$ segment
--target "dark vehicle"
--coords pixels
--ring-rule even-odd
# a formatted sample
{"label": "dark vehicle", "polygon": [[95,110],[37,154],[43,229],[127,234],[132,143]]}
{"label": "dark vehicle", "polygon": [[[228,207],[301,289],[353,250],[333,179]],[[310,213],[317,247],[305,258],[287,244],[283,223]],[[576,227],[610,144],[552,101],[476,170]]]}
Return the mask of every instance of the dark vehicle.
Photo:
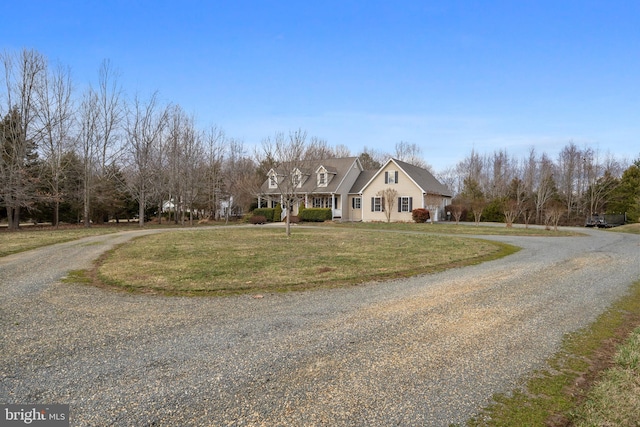
{"label": "dark vehicle", "polygon": [[585,226],[589,227],[608,228],[623,225],[626,223],[626,214],[610,214],[602,215],[594,214],[586,220]]}

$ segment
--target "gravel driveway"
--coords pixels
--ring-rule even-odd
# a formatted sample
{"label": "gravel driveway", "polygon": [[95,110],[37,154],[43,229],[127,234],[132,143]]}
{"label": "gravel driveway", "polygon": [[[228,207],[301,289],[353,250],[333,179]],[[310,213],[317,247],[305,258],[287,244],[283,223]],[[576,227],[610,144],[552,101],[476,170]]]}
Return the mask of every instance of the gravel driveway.
{"label": "gravel driveway", "polygon": [[640,278],[640,236],[582,229],[589,237],[483,237],[522,246],[523,250],[504,259],[430,275],[339,289],[279,294],[217,298],[164,297],[136,295],[59,282],[68,270],[86,268],[101,252],[139,232],[99,236],[0,258],[0,403],[70,403],[72,426],[290,426],[442,426],[464,422],[489,401],[493,393],[508,391],[558,349],[563,335],[587,325]]}

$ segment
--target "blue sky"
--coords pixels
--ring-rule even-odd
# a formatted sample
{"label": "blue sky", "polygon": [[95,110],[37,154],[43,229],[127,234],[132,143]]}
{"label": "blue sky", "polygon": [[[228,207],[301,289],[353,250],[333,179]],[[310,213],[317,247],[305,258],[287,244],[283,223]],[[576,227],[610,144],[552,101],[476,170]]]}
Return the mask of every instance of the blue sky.
{"label": "blue sky", "polygon": [[344,144],[356,154],[366,147],[390,153],[399,140],[420,145],[426,161],[437,171],[456,164],[472,151],[487,153],[502,149],[520,157],[532,146],[553,156],[570,141],[627,159],[640,157],[640,2],[634,1],[302,1],[48,1],[13,2],[0,27],[0,50],[35,49],[71,68],[78,92],[96,80],[101,61],[108,58],[118,70],[125,93],[147,95],[157,90],[165,101],[177,103],[196,117],[200,128],[215,124],[250,146],[279,131],[302,129],[335,145]]}

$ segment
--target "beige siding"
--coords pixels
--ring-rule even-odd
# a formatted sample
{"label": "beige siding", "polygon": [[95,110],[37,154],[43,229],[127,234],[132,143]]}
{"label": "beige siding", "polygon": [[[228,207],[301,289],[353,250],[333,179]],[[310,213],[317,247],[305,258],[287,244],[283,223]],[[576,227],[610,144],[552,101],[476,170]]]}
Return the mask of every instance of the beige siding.
{"label": "beige siding", "polygon": [[[362,203],[363,213],[363,221],[386,221],[386,216],[384,212],[371,212],[371,198],[377,196],[377,194],[386,188],[392,188],[397,191],[397,195],[393,205],[390,220],[398,222],[408,222],[412,221],[411,212],[398,212],[398,197],[411,197],[413,204],[412,209],[423,208],[423,195],[421,189],[401,170],[393,163],[393,162],[389,162],[388,165],[377,174],[374,179],[364,190]],[[398,182],[385,184],[385,172],[392,174],[397,171],[398,173]]]}
{"label": "beige siding", "polygon": [[347,221],[362,221],[362,214],[363,210],[362,199],[361,202],[361,209],[352,209],[353,203],[353,199],[360,198],[360,196],[350,195],[348,198],[348,202],[346,206],[344,206],[343,211],[343,219]]}

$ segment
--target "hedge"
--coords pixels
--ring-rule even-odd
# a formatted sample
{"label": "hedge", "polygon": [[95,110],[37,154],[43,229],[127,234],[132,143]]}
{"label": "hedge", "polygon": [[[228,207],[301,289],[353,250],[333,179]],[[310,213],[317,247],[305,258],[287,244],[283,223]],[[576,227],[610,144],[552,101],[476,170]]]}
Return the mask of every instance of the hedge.
{"label": "hedge", "polygon": [[299,217],[301,221],[316,222],[322,222],[326,220],[332,220],[332,208],[306,208],[301,212],[299,212]]}
{"label": "hedge", "polygon": [[276,208],[258,208],[253,210],[253,215],[256,216],[262,216],[266,218],[267,222],[272,222],[274,217],[275,209]]}

